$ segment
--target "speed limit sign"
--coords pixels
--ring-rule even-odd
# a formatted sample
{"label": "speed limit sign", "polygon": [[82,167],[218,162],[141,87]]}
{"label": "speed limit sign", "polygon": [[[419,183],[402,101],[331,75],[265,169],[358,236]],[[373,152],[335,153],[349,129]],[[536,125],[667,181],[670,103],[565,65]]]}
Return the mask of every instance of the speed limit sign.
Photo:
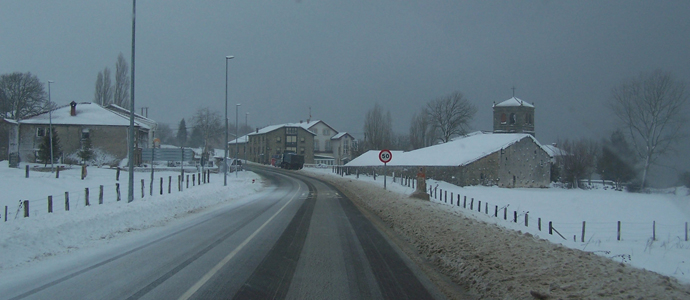
{"label": "speed limit sign", "polygon": [[391,161],[392,157],[392,153],[389,150],[385,149],[380,151],[379,156],[380,161],[384,163],[385,164]]}

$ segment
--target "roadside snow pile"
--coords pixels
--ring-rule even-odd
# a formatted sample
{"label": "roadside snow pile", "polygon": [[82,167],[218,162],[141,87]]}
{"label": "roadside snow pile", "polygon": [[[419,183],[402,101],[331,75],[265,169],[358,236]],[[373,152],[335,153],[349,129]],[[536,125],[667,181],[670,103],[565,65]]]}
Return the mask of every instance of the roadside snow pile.
{"label": "roadside snow pile", "polygon": [[[29,218],[19,217],[15,219],[13,211],[8,221],[0,224],[0,272],[37,260],[82,248],[86,248],[111,239],[125,233],[164,225],[170,221],[213,206],[254,193],[263,188],[261,184],[252,184],[252,180],[260,180],[259,176],[251,172],[243,172],[239,178],[228,177],[228,186],[224,188],[222,174],[211,174],[211,183],[199,185],[177,192],[176,181],[171,194],[167,194],[167,180],[165,180],[165,190],[163,196],[154,191],[153,196],[149,196],[147,184],[146,197],[140,198],[140,190],[135,189],[135,201],[127,204],[127,172],[121,172],[122,201],[117,202],[112,196],[102,205],[98,204],[98,189],[92,189],[91,206],[85,207],[82,198],[74,194],[70,200],[72,204],[70,211],[64,211],[61,196],[54,201],[54,213],[47,213],[44,199],[48,194],[61,195],[66,190],[83,192],[84,187],[102,184],[114,185],[115,170],[90,168],[87,180],[79,180],[79,170],[66,170],[61,172],[60,179],[55,179],[51,173],[32,172],[30,179],[23,178],[23,170],[2,168],[0,174],[4,182],[2,188],[4,194],[16,198],[24,194],[20,199],[32,199],[40,197],[31,207],[31,214]],[[156,177],[178,176],[179,172],[155,172]],[[135,173],[137,178],[150,178],[150,173]]]}
{"label": "roadside snow pile", "polygon": [[[417,248],[418,254],[428,259],[457,284],[484,298],[493,299],[532,299],[563,298],[588,299],[597,298],[690,299],[690,286],[678,282],[675,278],[636,268],[596,254],[566,247],[570,246],[581,247],[579,243],[565,241],[561,244],[556,244],[531,233],[508,229],[478,219],[481,215],[453,208],[445,204],[407,198],[408,194],[383,190],[380,185],[382,180],[375,183],[309,170],[314,176],[328,181],[341,188],[348,196],[378,215],[383,221]],[[663,257],[666,250],[656,248],[657,256]],[[389,180],[389,188],[397,189]]]}

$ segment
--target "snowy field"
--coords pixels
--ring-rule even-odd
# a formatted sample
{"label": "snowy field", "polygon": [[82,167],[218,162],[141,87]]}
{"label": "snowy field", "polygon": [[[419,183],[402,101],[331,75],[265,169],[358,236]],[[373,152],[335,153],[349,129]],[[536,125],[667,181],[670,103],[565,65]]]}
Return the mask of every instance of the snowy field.
{"label": "snowy field", "polygon": [[[427,180],[427,186],[436,189],[436,198],[432,197],[432,201],[443,205],[447,210],[459,212],[482,221],[531,234],[568,247],[595,253],[614,260],[676,278],[681,282],[690,283],[690,242],[686,241],[686,222],[690,222],[690,197],[686,188],[671,189],[657,194],[636,194],[600,188],[588,190],[570,190],[558,188],[540,189],[509,189],[493,187],[458,187],[441,181]],[[391,177],[387,177],[388,190],[407,195],[412,194],[413,188],[400,185],[399,177],[394,184]],[[383,176],[377,176],[376,181],[370,176],[360,176],[359,180],[374,182],[383,188]],[[310,169],[304,171],[340,176],[332,173],[330,169]],[[556,233],[549,235],[548,229],[549,220],[564,239]],[[617,241],[618,221],[621,221],[621,239]],[[582,222],[585,221],[585,235],[582,243]],[[518,217],[517,223],[513,222],[515,211]],[[540,217],[542,229],[537,229]],[[498,206],[498,217],[493,217]],[[477,210],[481,200],[481,213]],[[508,219],[504,221],[504,208]],[[525,227],[525,216],[529,218]],[[454,199],[451,206],[451,192]],[[461,200],[458,207],[458,194]],[[655,233],[656,240],[651,239]]]}
{"label": "snowy field", "polygon": [[[87,177],[81,181],[79,167],[60,171],[60,179],[55,179],[55,173],[30,171],[30,178],[25,178],[24,169],[10,169],[5,162],[0,165],[0,201],[3,217],[0,227],[0,273],[23,264],[42,260],[51,256],[93,246],[128,232],[166,225],[171,221],[202,210],[256,193],[263,188],[257,174],[250,172],[240,172],[237,179],[234,174],[228,174],[228,187],[223,187],[223,174],[211,174],[211,183],[186,187],[182,192],[178,192],[177,179],[178,172],[155,172],[153,196],[149,195],[151,172],[135,172],[135,201],[127,204],[127,189],[128,173],[123,171],[120,175],[120,180],[116,182],[116,171],[112,169],[89,167]],[[22,209],[17,212],[20,199],[30,201],[30,217],[24,218]],[[53,195],[53,213],[47,213],[48,195]],[[70,211],[65,211],[64,193],[69,192]],[[90,189],[90,206],[85,206],[85,187]],[[98,204],[100,184],[104,186],[103,204]],[[122,200],[118,202],[115,186],[119,181]],[[141,179],[145,179],[145,197],[141,199]],[[160,195],[160,177],[164,179],[164,195]],[[172,176],[171,194],[168,194],[168,176]],[[9,208],[8,217],[5,221],[4,206]]]}

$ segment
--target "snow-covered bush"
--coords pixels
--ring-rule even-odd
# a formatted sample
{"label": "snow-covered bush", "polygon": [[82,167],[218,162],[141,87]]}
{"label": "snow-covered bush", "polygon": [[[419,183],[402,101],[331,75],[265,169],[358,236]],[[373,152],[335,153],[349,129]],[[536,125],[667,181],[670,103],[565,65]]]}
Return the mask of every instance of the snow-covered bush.
{"label": "snow-covered bush", "polygon": [[[86,163],[87,165],[100,167],[104,165],[113,166],[117,166],[120,161],[116,157],[109,153],[99,148],[92,148],[92,155],[90,159]],[[81,163],[82,160],[79,156],[79,150],[66,157],[66,161],[70,163]]]}

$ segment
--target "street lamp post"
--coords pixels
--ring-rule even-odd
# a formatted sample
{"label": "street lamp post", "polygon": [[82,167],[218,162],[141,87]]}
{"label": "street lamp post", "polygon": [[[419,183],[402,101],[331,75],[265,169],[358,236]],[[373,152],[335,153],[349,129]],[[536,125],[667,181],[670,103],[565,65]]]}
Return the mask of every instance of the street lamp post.
{"label": "street lamp post", "polygon": [[[247,162],[247,148],[248,140],[248,136],[247,134],[247,138],[245,142],[244,141],[244,146],[245,162],[245,166]],[[248,128],[248,118],[249,112],[246,112],[245,119],[245,127]]]}
{"label": "street lamp post", "polygon": [[224,164],[224,186],[227,186],[227,172],[229,167],[227,163],[228,151],[228,121],[229,123],[228,116],[228,60],[233,59],[235,56],[226,56],[226,67],[225,90],[225,133],[224,156],[223,160]]}
{"label": "street lamp post", "polygon": [[[235,156],[238,157],[238,152],[239,146],[237,142],[238,134],[238,111],[240,105],[242,105],[238,103],[237,105],[236,103],[236,131],[235,135],[236,139],[235,138],[236,149]],[[236,179],[238,176],[238,165],[236,161],[235,163],[235,169]]]}
{"label": "street lamp post", "polygon": [[53,107],[51,99],[51,83],[55,82],[51,80],[48,80],[49,92],[49,103],[48,101],[49,109],[49,136],[50,150],[51,168],[51,172],[55,171],[54,170],[54,162],[53,145],[52,124],[52,111]]}

